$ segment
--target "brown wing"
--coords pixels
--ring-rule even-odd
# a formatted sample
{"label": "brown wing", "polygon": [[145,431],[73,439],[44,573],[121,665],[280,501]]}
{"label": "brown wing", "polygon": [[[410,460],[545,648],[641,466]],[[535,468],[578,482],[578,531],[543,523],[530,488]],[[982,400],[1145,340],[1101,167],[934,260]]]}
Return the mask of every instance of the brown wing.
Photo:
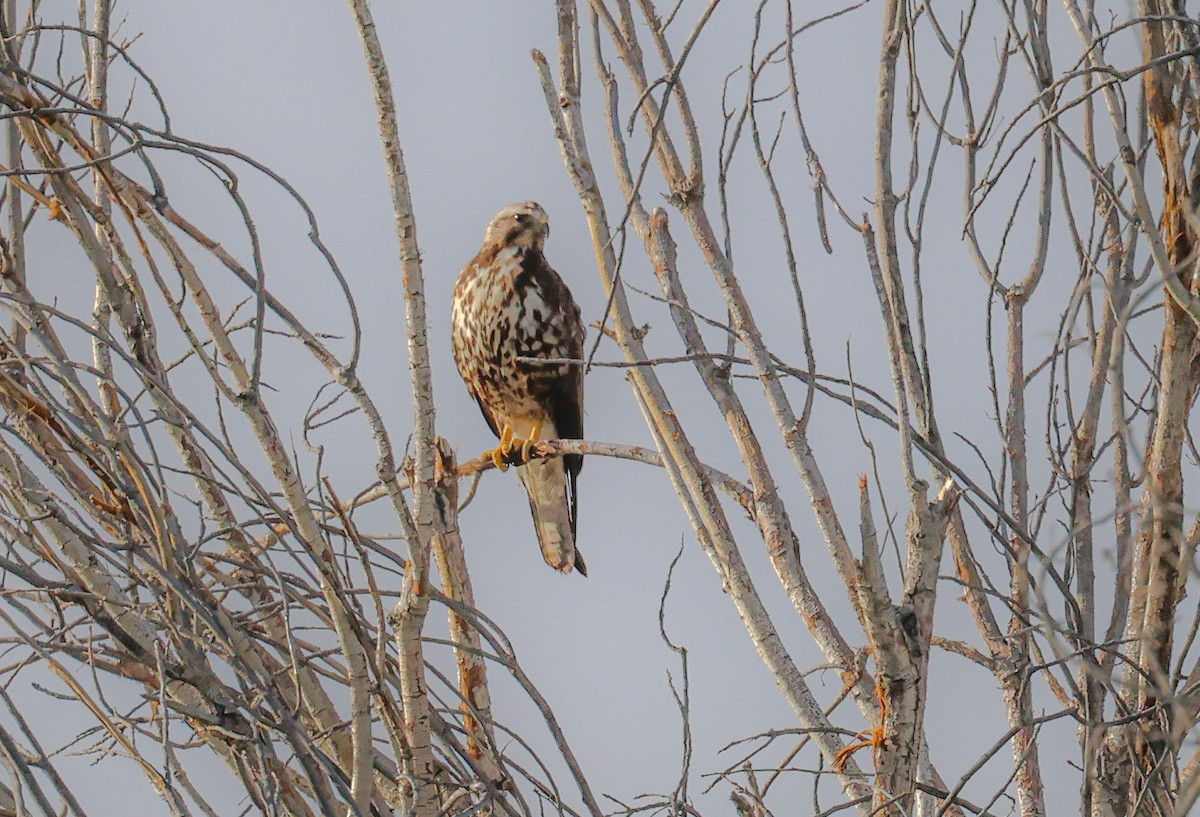
{"label": "brown wing", "polygon": [[[563,388],[552,391],[548,408],[561,437],[567,439],[583,439],[583,381],[582,366],[572,366],[570,374],[562,378]],[[583,457],[579,455],[567,455],[563,458],[568,477],[572,535],[575,537],[578,517],[576,481],[583,464]],[[581,349],[570,357],[582,358],[582,332],[579,345]]]}
{"label": "brown wing", "polygon": [[[586,330],[582,322],[581,313],[567,286],[540,253],[532,252],[526,256],[523,272],[535,281],[541,292],[550,313],[547,320],[562,327],[562,336],[550,356],[582,360]],[[539,395],[539,402],[553,421],[560,437],[564,439],[584,439],[584,423],[583,366],[572,365],[545,385]],[[583,456],[566,454],[563,458],[568,477],[571,511],[572,533],[575,533],[577,514],[576,479],[582,468]]]}

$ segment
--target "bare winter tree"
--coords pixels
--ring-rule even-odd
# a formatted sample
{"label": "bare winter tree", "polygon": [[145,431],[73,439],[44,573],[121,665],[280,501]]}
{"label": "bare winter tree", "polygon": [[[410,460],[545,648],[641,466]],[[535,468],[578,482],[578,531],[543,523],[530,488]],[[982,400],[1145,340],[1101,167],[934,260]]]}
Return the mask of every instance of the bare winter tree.
{"label": "bare winter tree", "polygon": [[[497,624],[476,607],[458,522],[461,482],[490,477],[491,461],[458,462],[435,422],[421,259],[388,66],[366,0],[349,0],[372,86],[395,214],[412,402],[410,428],[389,430],[357,373],[363,339],[351,291],[301,195],[254,158],[177,134],[156,86],[112,24],[111,0],[81,3],[78,21],[46,20],[41,5],[4,0],[0,90],[5,136],[0,257],[0,519],[4,661],[0,666],[0,814],[92,814],[105,808],[82,801],[41,707],[74,706],[71,753],[132,758],[172,814],[698,814],[693,766],[743,814],[1045,814],[1073,808],[1088,816],[1187,815],[1200,797],[1200,648],[1194,560],[1200,520],[1184,489],[1200,463],[1188,426],[1200,377],[1200,176],[1189,159],[1200,115],[1200,26],[1181,0],[1105,8],[1077,0],[943,4],[880,0],[818,10],[786,0],[751,3],[557,0],[557,51],[533,51],[529,90],[538,88],[589,229],[608,305],[585,366],[621,365],[658,451],[621,443],[545,441],[531,455],[617,456],[641,478],[670,480],[695,537],[795,719],[733,746],[740,758],[692,758],[686,663],[676,691],[685,727],[683,774],[658,796],[594,791],[563,730]],[[309,237],[347,311],[343,339],[312,329],[268,283],[255,218],[238,185],[246,173],[278,185],[310,219]],[[808,41],[850,26],[882,32],[869,153],[844,156],[837,111],[810,103]],[[816,274],[834,264],[874,288],[879,346],[830,355],[846,334],[809,317],[829,308],[831,287]],[[974,724],[981,751],[938,723],[960,664],[976,679],[968,695],[998,695],[1004,722]],[[557,758],[544,758],[492,703],[488,676],[511,675],[540,712]],[[330,429],[374,447],[359,496],[339,496],[328,478]],[[201,169],[223,184],[237,228],[226,238],[176,180]],[[688,85],[694,54],[712,40],[742,55],[721,88]],[[806,628],[837,688],[818,688],[778,633],[795,622]],[[736,266],[751,221],[778,239],[773,270]],[[717,11],[754,18],[749,42],[727,42],[712,21]],[[941,325],[974,308],[979,329],[947,349]],[[715,436],[687,407],[707,392],[729,432]],[[785,282],[787,310],[755,301],[759,277]],[[811,777],[812,804],[799,805],[778,780]],[[227,766],[238,791],[197,771],[207,756]],[[834,484],[835,454],[865,474],[856,486]],[[116,87],[154,104],[155,118],[131,116]],[[967,305],[941,288],[948,267],[975,300]],[[867,191],[837,176],[850,166],[874,169]],[[665,365],[695,367],[691,383],[659,380]],[[704,129],[695,108],[716,104],[724,127]],[[431,605],[448,616],[448,640],[426,626]],[[745,556],[765,552],[775,576],[756,575]],[[771,607],[763,583],[778,581],[789,608]],[[817,564],[841,581],[817,591]]]}

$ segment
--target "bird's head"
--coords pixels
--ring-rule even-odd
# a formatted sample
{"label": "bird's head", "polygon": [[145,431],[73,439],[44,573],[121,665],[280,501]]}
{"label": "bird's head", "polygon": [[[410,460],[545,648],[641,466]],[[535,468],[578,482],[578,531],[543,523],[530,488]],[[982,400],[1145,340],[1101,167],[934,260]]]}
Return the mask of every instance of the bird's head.
{"label": "bird's head", "polygon": [[550,231],[547,214],[537,202],[526,201],[512,204],[504,208],[493,218],[488,227],[485,240],[488,245],[518,246],[526,250],[536,250],[540,251]]}

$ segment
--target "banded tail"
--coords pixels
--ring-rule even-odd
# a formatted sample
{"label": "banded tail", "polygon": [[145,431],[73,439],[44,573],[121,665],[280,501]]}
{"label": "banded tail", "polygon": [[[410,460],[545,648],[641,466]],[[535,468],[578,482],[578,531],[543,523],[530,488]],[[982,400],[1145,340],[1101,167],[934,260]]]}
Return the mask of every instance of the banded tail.
{"label": "banded tail", "polygon": [[527,492],[538,538],[545,561],[559,572],[567,573],[576,568],[586,578],[587,570],[583,558],[575,546],[576,512],[573,487],[562,458],[558,457],[552,459],[535,460],[515,469]]}

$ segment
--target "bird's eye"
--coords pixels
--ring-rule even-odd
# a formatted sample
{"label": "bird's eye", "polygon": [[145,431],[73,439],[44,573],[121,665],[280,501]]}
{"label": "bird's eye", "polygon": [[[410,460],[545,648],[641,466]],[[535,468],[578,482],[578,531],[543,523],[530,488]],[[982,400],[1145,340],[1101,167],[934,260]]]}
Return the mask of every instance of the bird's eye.
{"label": "bird's eye", "polygon": [[522,213],[518,213],[514,215],[514,217],[517,223],[522,223],[527,222],[528,218],[527,214]]}

